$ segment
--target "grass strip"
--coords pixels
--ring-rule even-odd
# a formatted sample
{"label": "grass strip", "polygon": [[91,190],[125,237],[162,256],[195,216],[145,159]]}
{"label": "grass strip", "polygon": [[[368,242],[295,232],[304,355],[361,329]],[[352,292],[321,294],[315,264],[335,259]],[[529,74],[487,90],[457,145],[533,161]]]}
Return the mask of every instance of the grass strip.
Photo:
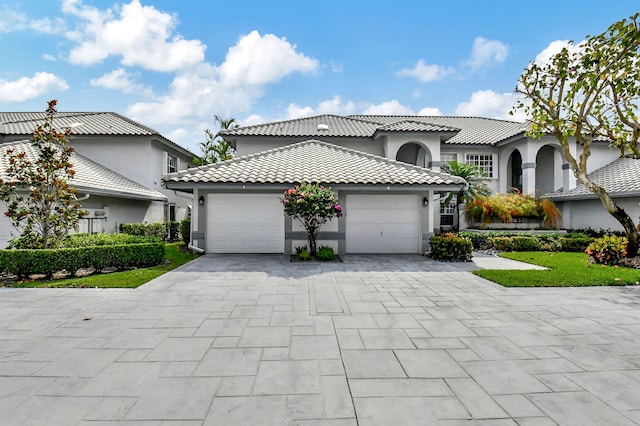
{"label": "grass strip", "polygon": [[182,252],[179,243],[166,244],[165,253],[166,262],[152,267],[135,269],[126,271],[103,274],[98,274],[85,277],[54,280],[40,280],[10,283],[8,287],[60,288],[135,288],[152,280],[171,270],[176,268],[198,257],[197,254],[190,252]]}
{"label": "grass strip", "polygon": [[635,285],[640,284],[640,270],[631,268],[591,264],[588,260],[588,256],[584,253],[554,252],[506,252],[499,255],[506,258],[550,268],[549,270],[478,270],[473,272],[474,274],[507,287],[563,287],[586,286]]}

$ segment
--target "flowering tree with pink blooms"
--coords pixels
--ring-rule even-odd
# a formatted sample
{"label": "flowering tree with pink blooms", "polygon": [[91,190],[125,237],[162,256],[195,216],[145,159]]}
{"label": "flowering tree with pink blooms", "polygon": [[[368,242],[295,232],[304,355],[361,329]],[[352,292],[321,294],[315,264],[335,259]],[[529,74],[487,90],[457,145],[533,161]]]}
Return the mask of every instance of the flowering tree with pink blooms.
{"label": "flowering tree with pink blooms", "polygon": [[303,181],[298,185],[285,191],[284,196],[281,200],[286,214],[300,221],[307,232],[310,248],[310,255],[315,256],[317,252],[317,239],[320,226],[335,217],[341,217],[343,213],[342,208],[336,194],[331,188],[316,184],[307,183]]}

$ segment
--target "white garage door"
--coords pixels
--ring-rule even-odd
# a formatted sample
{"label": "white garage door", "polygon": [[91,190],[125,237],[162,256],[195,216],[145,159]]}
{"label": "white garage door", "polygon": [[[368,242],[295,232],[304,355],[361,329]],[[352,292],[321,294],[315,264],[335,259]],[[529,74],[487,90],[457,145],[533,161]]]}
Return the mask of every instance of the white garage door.
{"label": "white garage door", "polygon": [[207,220],[207,253],[284,253],[284,211],[277,194],[209,194],[207,198],[208,215]]}
{"label": "white garage door", "polygon": [[351,253],[420,253],[419,245],[420,235],[418,197],[414,195],[347,195],[346,214],[346,252]]}

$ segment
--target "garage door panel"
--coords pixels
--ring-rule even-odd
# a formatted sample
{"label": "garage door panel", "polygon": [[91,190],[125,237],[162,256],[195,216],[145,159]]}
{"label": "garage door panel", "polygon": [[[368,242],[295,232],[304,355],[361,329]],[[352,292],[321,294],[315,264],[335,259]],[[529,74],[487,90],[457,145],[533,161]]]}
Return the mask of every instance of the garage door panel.
{"label": "garage door panel", "polygon": [[278,197],[274,194],[209,194],[207,202],[210,210],[207,220],[207,252],[212,253],[284,253],[284,213]]}
{"label": "garage door panel", "polygon": [[378,196],[364,195],[347,195],[346,222],[346,252],[355,253],[419,253],[419,241],[420,231],[418,199],[416,195],[382,195]]}

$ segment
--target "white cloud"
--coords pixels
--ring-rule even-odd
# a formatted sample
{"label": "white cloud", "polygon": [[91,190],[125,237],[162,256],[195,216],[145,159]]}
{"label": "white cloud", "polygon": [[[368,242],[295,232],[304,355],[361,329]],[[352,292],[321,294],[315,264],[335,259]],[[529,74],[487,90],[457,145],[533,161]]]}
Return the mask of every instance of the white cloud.
{"label": "white cloud", "polygon": [[443,115],[442,111],[438,108],[434,107],[425,107],[420,110],[417,115],[424,116],[439,116]]}
{"label": "white cloud", "polygon": [[319,67],[318,61],[296,51],[296,46],[291,44],[284,38],[280,38],[272,34],[261,35],[255,30],[239,39],[237,44],[229,49],[225,61],[220,67],[221,80],[230,85],[262,85],[279,81],[284,77],[294,72],[315,72]]}
{"label": "white cloud", "polygon": [[267,120],[264,119],[261,115],[257,114],[252,114],[239,121],[239,125],[244,126],[248,126],[265,123]]}
{"label": "white cloud", "polygon": [[438,65],[432,65],[426,64],[424,60],[420,59],[413,68],[406,68],[397,72],[397,75],[402,76],[414,77],[421,82],[427,82],[440,80],[454,73],[455,72],[453,68],[449,68]]}
{"label": "white cloud", "polygon": [[30,100],[49,92],[56,91],[66,91],[69,87],[65,80],[53,74],[46,72],[36,72],[33,77],[22,77],[14,81],[10,81],[0,80],[0,102],[20,102]]}
{"label": "white cloud", "polygon": [[411,108],[401,104],[396,100],[392,100],[375,105],[371,105],[363,111],[363,114],[368,115],[413,115],[415,114]]}
{"label": "white cloud", "polygon": [[489,66],[497,62],[504,62],[507,58],[509,49],[507,45],[497,40],[488,40],[482,37],[477,37],[474,41],[470,58],[468,62],[473,71]]}
{"label": "white cloud", "polygon": [[551,59],[551,57],[560,52],[562,49],[567,48],[571,52],[577,52],[581,50],[580,46],[582,42],[575,45],[571,41],[567,40],[554,40],[543,50],[536,56],[535,61],[541,64],[547,64]]}
{"label": "white cloud", "polygon": [[348,115],[356,113],[356,104],[352,101],[343,102],[340,96],[337,95],[330,99],[320,102],[315,108],[310,106],[301,107],[294,103],[291,103],[287,108],[287,119],[292,119],[317,115],[329,114],[342,115]]}
{"label": "white cloud", "polygon": [[7,33],[23,31],[30,31],[47,34],[59,34],[65,32],[65,22],[60,18],[51,18],[33,19],[29,17],[21,11],[11,9],[8,5],[3,5],[0,11],[0,33]]}
{"label": "white cloud", "polygon": [[112,90],[117,90],[124,93],[131,94],[137,94],[152,98],[154,95],[152,89],[146,86],[135,82],[135,78],[136,76],[126,71],[122,68],[119,68],[98,78],[89,80],[92,86],[97,86]]}
{"label": "white cloud", "polygon": [[46,53],[42,55],[42,58],[48,61],[54,62],[58,60],[57,59],[55,56]]}
{"label": "white cloud", "polygon": [[169,72],[176,71],[203,62],[206,46],[199,40],[187,40],[175,32],[177,16],[160,11],[152,6],[142,6],[139,0],[133,0],[120,8],[103,11],[83,4],[81,0],[64,0],[63,11],[82,20],[77,30],[68,33],[68,37],[77,44],[69,53],[69,61],[74,64],[89,65],[99,63],[111,56],[120,57],[122,65],[137,66],[154,71]]}
{"label": "white cloud", "polygon": [[343,72],[344,68],[343,63],[332,60],[330,60],[329,63],[330,68],[333,73],[339,73]]}
{"label": "white cloud", "polygon": [[315,115],[315,112],[313,108],[309,106],[303,107],[299,106],[294,103],[290,103],[286,110],[287,114],[287,119],[294,119],[311,116]]}
{"label": "white cloud", "polygon": [[139,102],[130,106],[127,112],[132,118],[151,125],[182,124],[209,117],[213,114],[232,115],[247,111],[256,100],[263,96],[265,86],[274,83],[295,72],[314,72],[318,66],[318,61],[296,51],[294,45],[272,34],[260,35],[257,30],[239,39],[237,44],[229,49],[225,62],[218,66],[204,62],[179,72],[172,81],[168,94],[159,98],[153,102]]}
{"label": "white cloud", "polygon": [[509,114],[516,103],[516,96],[512,93],[497,93],[491,90],[481,90],[473,93],[469,101],[458,104],[455,110],[455,115],[468,116],[477,116],[501,119],[510,120],[516,120],[521,121],[525,119],[524,113],[519,112],[513,116]]}

